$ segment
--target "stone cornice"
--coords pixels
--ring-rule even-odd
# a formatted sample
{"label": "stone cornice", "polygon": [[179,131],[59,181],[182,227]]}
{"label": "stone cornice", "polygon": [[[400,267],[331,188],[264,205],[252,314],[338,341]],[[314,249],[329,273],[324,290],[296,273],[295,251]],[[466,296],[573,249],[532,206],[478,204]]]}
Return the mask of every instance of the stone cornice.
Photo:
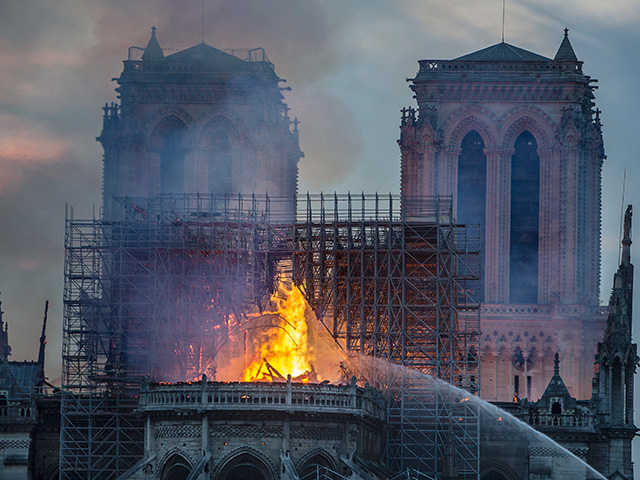
{"label": "stone cornice", "polygon": [[581,89],[577,91],[573,88],[559,85],[540,84],[506,85],[501,84],[491,85],[480,85],[461,83],[454,83],[445,85],[433,84],[412,86],[420,101],[459,101],[479,103],[511,102],[515,103],[530,102],[552,102],[565,104],[570,103],[581,104],[586,89]]}

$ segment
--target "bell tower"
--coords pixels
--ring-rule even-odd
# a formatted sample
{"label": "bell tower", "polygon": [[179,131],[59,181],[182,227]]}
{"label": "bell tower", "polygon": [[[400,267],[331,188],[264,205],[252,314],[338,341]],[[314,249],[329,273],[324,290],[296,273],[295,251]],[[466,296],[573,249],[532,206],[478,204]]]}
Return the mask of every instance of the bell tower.
{"label": "bell tower", "polygon": [[605,158],[599,113],[594,104],[594,80],[583,73],[583,62],[578,60],[566,32],[554,58],[549,58],[503,42],[452,60],[420,60],[420,69],[410,85],[417,101],[417,108],[404,109],[401,122],[401,189],[407,214],[411,214],[413,196],[444,195],[453,197],[457,222],[481,225],[482,275],[481,343],[482,372],[481,395],[488,400],[509,401],[514,395],[531,400],[539,399],[553,370],[553,355],[557,350],[564,359],[562,375],[572,396],[583,399],[590,397],[593,353],[604,328],[604,317],[599,309],[601,169]]}
{"label": "bell tower", "polygon": [[279,78],[263,49],[237,50],[229,53],[202,43],[166,56],[158,41],[155,26],[146,48],[131,47],[121,75],[117,79],[120,104],[104,105],[103,131],[98,138],[104,149],[103,200],[105,218],[110,218],[113,196],[148,197],[160,194],[209,193],[223,195],[252,194],[293,197],[297,189],[297,163],[303,155],[299,148],[297,121],[290,121],[281,86],[283,79]]}

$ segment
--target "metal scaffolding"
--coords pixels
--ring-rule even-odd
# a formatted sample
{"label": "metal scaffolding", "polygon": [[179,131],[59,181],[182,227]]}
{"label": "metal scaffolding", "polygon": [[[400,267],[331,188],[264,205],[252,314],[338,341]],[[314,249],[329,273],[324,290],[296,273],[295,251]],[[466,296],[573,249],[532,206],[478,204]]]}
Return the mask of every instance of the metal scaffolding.
{"label": "metal scaffolding", "polygon": [[337,340],[344,344],[348,352],[375,357],[410,368],[392,370],[386,382],[389,402],[388,459],[396,471],[415,468],[431,475],[442,475],[465,479],[477,478],[479,450],[478,413],[474,404],[465,400],[465,394],[442,383],[432,381],[428,375],[477,394],[479,382],[478,344],[479,324],[479,229],[454,224],[451,198],[406,198],[374,196],[321,196],[307,196],[305,205],[298,204],[298,213],[306,212],[306,218],[299,218],[295,233],[294,281],[304,287],[309,302]]}
{"label": "metal scaffolding", "polygon": [[105,479],[116,478],[142,456],[143,441],[139,421],[132,412],[136,405],[140,380],[147,375],[158,381],[184,381],[198,378],[203,374],[215,379],[215,358],[222,345],[241,327],[244,313],[251,308],[261,309],[276,283],[276,264],[285,256],[290,256],[291,248],[280,232],[291,230],[291,217],[284,225],[271,216],[272,201],[267,197],[219,197],[194,195],[148,199],[121,199],[112,220],[78,221],[67,215],[65,275],[62,424],[60,462],[62,478]]}
{"label": "metal scaffolding", "polygon": [[459,478],[478,478],[478,416],[471,402],[466,402],[453,390],[442,388],[413,372],[427,373],[476,393],[478,382],[479,231],[453,223],[450,199],[403,199],[393,196],[308,196],[299,200],[250,196],[224,197],[205,195],[185,195],[138,199],[119,199],[110,220],[77,220],[67,214],[66,238],[62,421],[60,467],[63,479],[115,479],[143,456],[140,420],[134,414],[141,377],[149,375],[158,381],[194,380],[203,374],[215,379],[215,357],[228,339],[245,329],[247,310],[263,311],[265,301],[283,279],[278,275],[292,277],[333,337],[351,351],[411,367],[388,382],[389,418],[388,456],[392,467],[399,471],[414,467],[432,476],[456,472]]}

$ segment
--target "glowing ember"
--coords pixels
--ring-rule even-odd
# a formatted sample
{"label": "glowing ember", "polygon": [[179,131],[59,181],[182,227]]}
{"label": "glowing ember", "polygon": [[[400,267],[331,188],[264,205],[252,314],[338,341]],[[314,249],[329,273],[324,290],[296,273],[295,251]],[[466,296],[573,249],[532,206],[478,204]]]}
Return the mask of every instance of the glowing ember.
{"label": "glowing ember", "polygon": [[294,381],[307,382],[317,382],[317,376],[311,363],[312,349],[309,344],[307,323],[305,315],[307,304],[300,290],[292,286],[280,291],[280,296],[284,294],[284,299],[275,294],[270,299],[277,307],[276,311],[265,312],[274,316],[274,327],[268,329],[266,341],[262,342],[254,359],[245,369],[242,377],[242,381],[284,381],[289,373]]}

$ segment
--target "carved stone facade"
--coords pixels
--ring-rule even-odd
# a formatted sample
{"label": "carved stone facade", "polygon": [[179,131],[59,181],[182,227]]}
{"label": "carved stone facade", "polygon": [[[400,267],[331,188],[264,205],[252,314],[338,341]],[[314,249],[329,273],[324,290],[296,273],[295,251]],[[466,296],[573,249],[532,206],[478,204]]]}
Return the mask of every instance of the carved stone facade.
{"label": "carved stone facade", "polygon": [[423,60],[411,85],[419,108],[404,109],[401,124],[401,190],[405,199],[420,195],[452,195],[458,222],[481,224],[483,255],[483,305],[481,317],[482,398],[507,402],[514,394],[536,400],[542,394],[553,367],[553,352],[559,351],[564,360],[562,373],[575,397],[586,400],[591,395],[592,358],[603,331],[605,318],[599,306],[601,171],[604,153],[599,111],[594,110],[592,78],[584,74],[566,34],[554,60],[504,43],[452,60]]}
{"label": "carved stone facade", "polygon": [[[141,59],[134,59],[132,48],[121,75],[117,80],[120,104],[105,105],[102,133],[98,138],[104,149],[103,199],[105,218],[111,217],[111,197],[151,197],[159,194],[212,193],[223,195],[252,194],[293,197],[297,189],[297,164],[302,155],[298,142],[297,120],[290,121],[280,85],[283,80],[278,77],[262,49],[244,51],[244,58],[240,58],[202,43],[165,57],[156,38],[155,29]],[[288,218],[293,212],[283,211]]]}
{"label": "carved stone facade", "polygon": [[205,377],[201,382],[166,385],[146,384],[141,392],[140,410],[146,419],[145,456],[134,468],[133,478],[144,479],[204,478],[215,480],[250,478],[269,480],[301,478],[324,468],[344,474],[348,471],[355,474],[354,478],[375,478],[370,469],[385,471],[380,462],[383,451],[383,428],[386,417],[385,405],[377,391],[352,385],[294,384],[289,380],[285,383],[208,383]]}

